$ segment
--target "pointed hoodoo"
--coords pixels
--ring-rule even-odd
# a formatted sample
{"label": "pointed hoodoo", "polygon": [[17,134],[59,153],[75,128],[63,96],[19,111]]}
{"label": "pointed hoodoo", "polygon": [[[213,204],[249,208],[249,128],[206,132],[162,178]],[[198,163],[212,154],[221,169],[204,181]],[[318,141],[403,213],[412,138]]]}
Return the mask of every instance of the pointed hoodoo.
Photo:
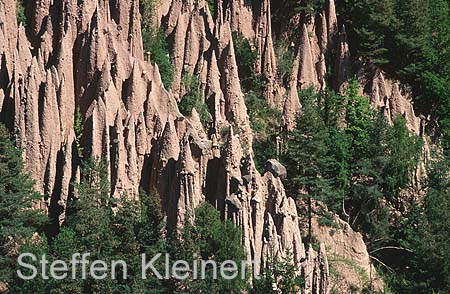
{"label": "pointed hoodoo", "polygon": [[192,156],[191,148],[190,147],[189,136],[185,135],[180,143],[180,154],[178,162],[179,163],[178,167],[181,172],[191,175],[194,175],[196,170],[196,164]]}
{"label": "pointed hoodoo", "polygon": [[169,116],[160,140],[159,149],[159,156],[160,160],[166,162],[170,159],[178,160],[178,158],[180,151],[178,136],[176,132],[175,127],[173,122]]}
{"label": "pointed hoodoo", "polygon": [[147,85],[146,81],[144,77],[144,72],[140,64],[136,60],[133,64],[133,68],[129,80],[130,84],[128,86],[128,91],[126,101],[126,107],[129,112],[134,116],[138,115],[141,110],[144,104],[147,97]]}
{"label": "pointed hoodoo", "polygon": [[293,63],[292,74],[290,81],[288,92],[287,96],[284,102],[283,111],[283,124],[287,131],[291,131],[295,128],[296,124],[296,120],[301,111],[301,105],[298,93],[298,81],[299,71],[300,67],[301,53],[300,49],[299,49]]}
{"label": "pointed hoodoo", "polygon": [[335,62],[335,68],[336,72],[335,79],[335,89],[340,92],[346,85],[348,81],[350,73],[350,52],[349,47],[347,41],[347,37],[344,24],[339,34],[339,39],[338,50]]}
{"label": "pointed hoodoo", "polygon": [[169,209],[167,214],[169,227],[175,228],[183,225],[186,220],[186,217],[192,218],[195,209],[203,200],[199,186],[197,174],[196,163],[192,156],[189,139],[189,135],[185,135],[180,143],[180,155],[177,164],[177,170],[178,180],[173,182],[173,189],[169,196]]}
{"label": "pointed hoodoo", "polygon": [[218,67],[216,55],[214,50],[212,50],[211,57],[208,65],[207,82],[207,87],[208,91],[206,95],[207,95],[207,100],[214,100],[207,104],[213,104],[214,106],[212,114],[216,125],[222,125],[226,121],[225,114],[225,104],[224,95],[221,89],[220,81],[221,75]]}
{"label": "pointed hoodoo", "polygon": [[234,134],[233,128],[231,125],[228,135],[227,142],[225,148],[225,152],[224,157],[225,155],[226,170],[230,176],[234,176],[239,177],[241,176],[240,171],[240,167],[242,155],[241,145],[238,136]]}
{"label": "pointed hoodoo", "polygon": [[327,0],[326,14],[327,18],[328,36],[328,45],[329,49],[333,50],[333,46],[335,42],[335,39],[337,35],[338,31],[338,25],[336,11],[335,4],[334,0]]}
{"label": "pointed hoodoo", "polygon": [[300,84],[300,88],[305,89],[313,85],[316,89],[320,88],[320,84],[318,82],[316,70],[314,65],[313,60],[309,35],[306,25],[303,25],[302,37],[301,42],[299,48],[299,52],[297,56],[299,59],[300,64],[298,80]]}
{"label": "pointed hoodoo", "polygon": [[320,45],[321,53],[324,54],[327,52],[328,48],[328,34],[327,21],[326,16],[324,12],[323,12],[321,13],[320,14],[320,30],[319,41]]}
{"label": "pointed hoodoo", "polygon": [[242,93],[240,81],[238,74],[238,67],[236,61],[232,37],[232,36],[229,24],[227,21],[221,30],[221,38],[222,42],[219,43],[220,51],[220,58],[219,62],[222,66],[222,75],[221,84],[225,102],[225,115],[228,121],[235,126],[240,128],[246,136],[244,139],[251,145],[252,138],[249,119],[243,93]]}
{"label": "pointed hoodoo", "polygon": [[188,31],[191,16],[190,18],[191,11],[186,9],[182,9],[177,19],[176,25],[174,29],[173,36],[173,47],[172,52],[174,68],[175,69],[174,74],[172,85],[172,89],[173,93],[179,93],[181,87],[183,70],[184,68],[186,47],[187,45],[186,38]]}
{"label": "pointed hoodoo", "polygon": [[256,44],[258,52],[258,58],[255,67],[255,72],[264,76],[267,81],[265,95],[270,106],[280,108],[282,107],[281,97],[275,97],[282,95],[277,95],[277,88],[280,88],[277,84],[277,71],[276,56],[275,54],[272,36],[271,15],[271,8],[269,0],[264,0],[261,5],[261,15],[259,19],[260,20],[257,33]]}

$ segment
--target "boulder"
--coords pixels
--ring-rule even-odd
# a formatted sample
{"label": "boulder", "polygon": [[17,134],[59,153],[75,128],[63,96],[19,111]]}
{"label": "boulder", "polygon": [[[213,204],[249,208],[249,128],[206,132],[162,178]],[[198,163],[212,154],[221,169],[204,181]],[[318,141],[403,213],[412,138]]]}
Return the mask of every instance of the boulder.
{"label": "boulder", "polygon": [[287,171],[285,167],[278,161],[274,159],[271,159],[266,162],[265,167],[266,171],[270,172],[276,177],[283,179],[287,177]]}

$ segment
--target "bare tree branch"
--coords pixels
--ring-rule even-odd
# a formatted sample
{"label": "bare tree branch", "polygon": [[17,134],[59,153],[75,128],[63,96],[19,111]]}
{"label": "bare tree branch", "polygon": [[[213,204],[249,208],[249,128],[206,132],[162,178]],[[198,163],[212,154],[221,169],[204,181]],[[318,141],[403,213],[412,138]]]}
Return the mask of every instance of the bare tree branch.
{"label": "bare tree branch", "polygon": [[405,248],[393,246],[383,246],[385,247],[381,247],[374,250],[369,253],[371,254],[378,251],[388,249],[400,250],[405,251],[412,253],[414,252],[413,250]]}

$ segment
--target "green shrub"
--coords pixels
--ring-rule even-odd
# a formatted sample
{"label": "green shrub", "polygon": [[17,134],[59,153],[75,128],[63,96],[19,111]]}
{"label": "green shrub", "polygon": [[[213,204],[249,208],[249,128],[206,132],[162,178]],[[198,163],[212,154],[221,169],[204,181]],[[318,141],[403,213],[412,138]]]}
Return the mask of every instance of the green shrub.
{"label": "green shrub", "polygon": [[270,107],[264,99],[252,92],[246,94],[245,98],[251,125],[251,127],[255,134],[253,145],[255,165],[260,172],[264,172],[264,165],[267,160],[273,158],[277,158],[277,137],[280,133],[281,127],[281,115],[280,111]]}
{"label": "green shrub", "polygon": [[282,79],[286,81],[289,79],[292,72],[293,65],[294,59],[294,53],[290,47],[289,43],[287,41],[283,40],[279,40],[275,42],[275,51],[277,62],[277,67],[278,76]]}
{"label": "green shrub", "polygon": [[169,88],[172,86],[174,74],[174,67],[170,60],[169,49],[165,34],[165,32],[155,24],[155,12],[158,2],[155,0],[140,0],[139,5],[140,12],[142,16],[142,23],[141,21],[143,44],[144,50],[151,53],[150,58],[151,62],[158,65],[164,87]]}
{"label": "green shrub", "polygon": [[238,65],[238,72],[242,85],[246,89],[252,88],[248,84],[250,79],[252,79],[254,75],[254,64],[256,63],[258,56],[257,52],[252,47],[249,40],[243,36],[243,34],[239,32],[233,32],[232,34],[237,65]]}
{"label": "green shrub", "polygon": [[208,3],[209,9],[210,11],[212,16],[214,17],[215,15],[215,1],[213,0],[207,0],[207,5]]}
{"label": "green shrub", "polygon": [[292,17],[297,14],[302,13],[304,13],[308,15],[313,15],[317,13],[319,11],[323,10],[325,2],[325,0],[306,0],[302,1],[294,0],[288,0],[287,3],[288,15],[285,16],[288,17]]}
{"label": "green shrub", "polygon": [[156,19],[155,18],[156,14],[155,13],[160,0],[139,0],[139,10],[142,17],[142,26],[151,28],[153,27],[157,27],[157,24],[155,23]]}
{"label": "green shrub", "polygon": [[[304,277],[299,274],[300,270],[297,265],[293,264],[293,256],[292,252],[288,252],[286,256],[278,260],[272,257],[273,254],[267,257],[267,262],[262,266],[261,271],[260,278],[254,280],[253,288],[248,292],[251,294],[258,294],[265,293],[269,294],[282,293],[300,293],[300,289],[303,289],[305,285]],[[275,284],[277,288],[273,288]]]}
{"label": "green shrub", "polygon": [[192,115],[193,107],[197,110],[201,121],[204,126],[211,120],[211,116],[208,110],[207,106],[203,101],[199,86],[199,82],[198,77],[190,75],[184,74],[182,78],[182,83],[185,88],[187,93],[184,96],[181,101],[178,105],[180,111],[183,115],[188,116]]}
{"label": "green shrub", "polygon": [[22,25],[25,26],[27,25],[27,19],[25,13],[25,9],[24,4],[22,0],[21,0],[17,2],[17,23]]}
{"label": "green shrub", "polygon": [[75,137],[75,141],[78,153],[79,158],[83,157],[84,149],[81,142],[82,142],[83,135],[84,131],[83,116],[81,112],[79,107],[76,108],[74,125]]}
{"label": "green shrub", "polygon": [[340,227],[338,223],[335,220],[333,216],[330,212],[326,211],[322,211],[318,213],[318,224],[321,226],[323,226],[336,229],[340,229]]}
{"label": "green shrub", "polygon": [[171,88],[173,82],[174,74],[174,67],[171,62],[168,49],[168,45],[166,41],[165,34],[161,29],[156,29],[148,27],[143,27],[142,31],[144,50],[151,53],[150,57],[152,64],[157,64],[161,75],[162,82],[166,88]]}

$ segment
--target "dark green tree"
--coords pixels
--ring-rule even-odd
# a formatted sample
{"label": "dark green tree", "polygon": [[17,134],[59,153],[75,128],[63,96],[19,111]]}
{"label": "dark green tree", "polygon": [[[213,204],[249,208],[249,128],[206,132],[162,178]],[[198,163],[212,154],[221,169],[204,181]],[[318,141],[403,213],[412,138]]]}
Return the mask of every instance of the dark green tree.
{"label": "dark green tree", "polygon": [[34,233],[43,229],[43,225],[48,221],[45,215],[38,207],[43,204],[38,201],[42,200],[41,195],[34,191],[34,183],[30,176],[25,172],[21,151],[15,147],[7,130],[1,123],[0,126],[0,282],[10,282],[16,267],[16,259],[18,250],[31,239]]}
{"label": "dark green tree", "polygon": [[[198,207],[195,212],[195,220],[193,224],[187,220],[178,237],[172,241],[172,253],[174,257],[193,262],[195,253],[198,262],[200,260],[213,260],[219,263],[229,260],[233,261],[240,266],[242,260],[246,260],[245,252],[241,243],[242,237],[242,232],[230,221],[222,221],[219,213],[212,205],[205,203]],[[176,289],[185,293],[242,293],[242,290],[247,288],[247,273],[244,273],[246,278],[241,279],[241,271],[234,280],[228,280],[224,279],[219,275],[219,279],[213,279],[213,268],[208,266],[205,280],[196,280],[190,279],[176,283]]]}
{"label": "dark green tree", "polygon": [[447,0],[421,0],[415,1],[393,0],[347,0],[337,6],[341,20],[345,23],[349,37],[350,47],[355,58],[363,57],[370,62],[380,66],[390,75],[401,80],[412,91],[416,109],[425,114],[431,114],[432,118],[431,124],[440,138],[445,153],[449,153],[450,147],[450,106],[448,93],[450,92],[450,60],[449,56],[450,33],[449,4]]}
{"label": "dark green tree", "polygon": [[329,175],[330,170],[334,162],[334,158],[330,155],[328,146],[329,132],[324,122],[318,106],[318,95],[312,87],[300,93],[302,105],[302,113],[297,122],[295,129],[287,135],[287,149],[283,157],[283,161],[288,168],[290,174],[286,183],[286,187],[291,196],[298,197],[305,197],[308,202],[309,234],[309,242],[311,242],[311,219],[312,217],[311,204],[312,199],[326,201],[327,197],[332,191],[332,181]]}
{"label": "dark green tree", "polygon": [[410,133],[406,126],[406,121],[403,117],[399,116],[394,119],[393,126],[389,128],[386,134],[386,152],[388,159],[382,173],[383,182],[381,187],[386,198],[394,204],[399,201],[399,195],[401,191],[409,186],[411,182],[411,178],[413,170],[419,162],[422,144],[420,139]]}
{"label": "dark green tree", "polygon": [[388,285],[397,293],[416,293],[420,294],[431,293],[448,293],[450,289],[450,281],[449,277],[450,271],[450,250],[448,244],[448,237],[450,233],[450,225],[448,208],[450,207],[450,178],[448,172],[450,164],[449,160],[439,155],[435,156],[435,161],[429,166],[428,191],[422,204],[414,205],[402,222],[401,229],[396,231],[394,236],[398,241],[398,245],[409,250],[402,252],[400,261],[394,264],[395,272],[387,276]]}

